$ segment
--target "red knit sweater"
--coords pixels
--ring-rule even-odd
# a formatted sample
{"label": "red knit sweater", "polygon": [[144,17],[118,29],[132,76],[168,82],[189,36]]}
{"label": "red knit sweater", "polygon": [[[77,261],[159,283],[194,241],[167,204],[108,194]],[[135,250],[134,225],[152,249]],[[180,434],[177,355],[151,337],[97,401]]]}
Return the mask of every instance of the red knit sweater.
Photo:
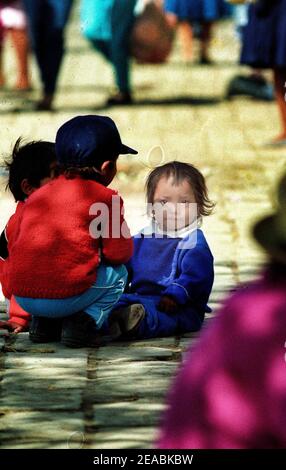
{"label": "red knit sweater", "polygon": [[[30,319],[30,314],[22,309],[18,304],[13,295],[10,299],[9,310],[9,322],[17,324],[26,328],[28,327]],[[17,232],[18,220],[21,215],[22,211],[24,207],[24,203],[20,201],[17,205],[15,213],[11,216],[6,226],[6,237],[8,241],[8,247],[10,239],[10,246],[13,242],[13,236],[16,236]],[[0,259],[0,282],[2,285],[2,278],[4,267],[4,263],[7,261]]]}
{"label": "red knit sweater", "polygon": [[[124,234],[117,238],[112,237],[112,220],[119,214],[112,214],[112,196],[117,196],[116,192],[96,182],[79,178],[69,179],[61,176],[34,192],[22,206],[20,213],[8,242],[9,258],[4,262],[2,281],[3,294],[7,297],[13,295],[36,298],[64,298],[80,294],[89,288],[96,280],[96,270],[100,262],[99,247],[106,263],[113,265],[125,263],[132,257],[133,243],[121,209],[120,222],[124,229]],[[95,215],[90,215],[90,207],[97,202],[104,203],[109,210],[108,214],[109,230],[107,236],[97,239],[91,236],[89,231],[91,222],[95,219]],[[120,206],[123,210],[123,203],[120,197]]]}

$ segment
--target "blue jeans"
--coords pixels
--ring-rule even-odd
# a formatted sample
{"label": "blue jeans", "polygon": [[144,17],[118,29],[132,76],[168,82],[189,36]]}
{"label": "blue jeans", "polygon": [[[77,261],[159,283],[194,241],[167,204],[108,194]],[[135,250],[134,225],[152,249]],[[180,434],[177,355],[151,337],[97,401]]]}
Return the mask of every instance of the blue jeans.
{"label": "blue jeans", "polygon": [[134,22],[134,11],[136,0],[114,0],[114,4],[112,9],[111,28],[111,41],[90,40],[93,46],[104,55],[107,60],[110,61],[114,68],[115,78],[118,89],[122,92],[130,92],[129,60],[129,43],[131,30]]}
{"label": "blue jeans", "polygon": [[20,306],[29,313],[34,316],[39,316],[51,318],[59,318],[68,316],[78,312],[83,311],[90,315],[95,321],[98,328],[101,328],[103,324],[107,321],[109,314],[123,292],[127,281],[127,271],[124,265],[116,266],[108,266],[101,264],[97,270],[97,278],[95,283],[86,291],[79,295],[62,299],[41,299],[21,297],[15,297]]}
{"label": "blue jeans", "polygon": [[64,52],[64,29],[68,19],[73,0],[23,0],[24,6],[28,19],[29,32],[32,48],[35,54],[36,60],[38,64],[45,94],[53,94],[56,88],[56,84]]}

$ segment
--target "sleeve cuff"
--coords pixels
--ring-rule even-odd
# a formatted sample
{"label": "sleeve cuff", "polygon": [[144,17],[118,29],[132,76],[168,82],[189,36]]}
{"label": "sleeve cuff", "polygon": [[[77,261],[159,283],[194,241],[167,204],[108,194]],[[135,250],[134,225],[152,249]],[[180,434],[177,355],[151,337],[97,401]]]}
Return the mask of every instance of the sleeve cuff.
{"label": "sleeve cuff", "polygon": [[173,297],[174,297],[178,304],[179,304],[183,305],[187,303],[190,298],[188,292],[184,286],[176,282],[174,282],[164,291],[163,295],[169,295]]}
{"label": "sleeve cuff", "polygon": [[29,326],[29,319],[22,318],[15,316],[14,318],[13,316],[8,319],[9,323],[15,323],[20,326],[27,327]]}

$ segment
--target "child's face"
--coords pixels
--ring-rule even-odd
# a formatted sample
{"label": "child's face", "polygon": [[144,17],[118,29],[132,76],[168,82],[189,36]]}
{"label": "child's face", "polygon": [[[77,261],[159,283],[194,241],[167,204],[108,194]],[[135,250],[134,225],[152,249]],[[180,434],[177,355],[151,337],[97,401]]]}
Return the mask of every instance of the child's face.
{"label": "child's face", "polygon": [[188,226],[197,218],[197,206],[193,190],[187,179],[183,180],[179,183],[175,182],[174,178],[171,175],[169,178],[163,177],[159,180],[154,193],[153,210],[153,214],[160,228],[165,231],[176,231]]}

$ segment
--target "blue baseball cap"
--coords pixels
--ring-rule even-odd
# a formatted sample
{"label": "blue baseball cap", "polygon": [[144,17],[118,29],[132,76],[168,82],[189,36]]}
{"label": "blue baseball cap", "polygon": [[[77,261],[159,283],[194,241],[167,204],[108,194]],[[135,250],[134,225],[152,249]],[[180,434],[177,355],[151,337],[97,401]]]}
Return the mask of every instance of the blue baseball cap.
{"label": "blue baseball cap", "polygon": [[119,132],[113,120],[107,116],[91,115],[77,116],[63,124],[57,132],[56,137],[55,147],[57,159],[60,164],[65,165],[81,167],[86,166],[93,166],[99,163],[117,158],[121,154],[137,154],[138,152],[122,143]]}

